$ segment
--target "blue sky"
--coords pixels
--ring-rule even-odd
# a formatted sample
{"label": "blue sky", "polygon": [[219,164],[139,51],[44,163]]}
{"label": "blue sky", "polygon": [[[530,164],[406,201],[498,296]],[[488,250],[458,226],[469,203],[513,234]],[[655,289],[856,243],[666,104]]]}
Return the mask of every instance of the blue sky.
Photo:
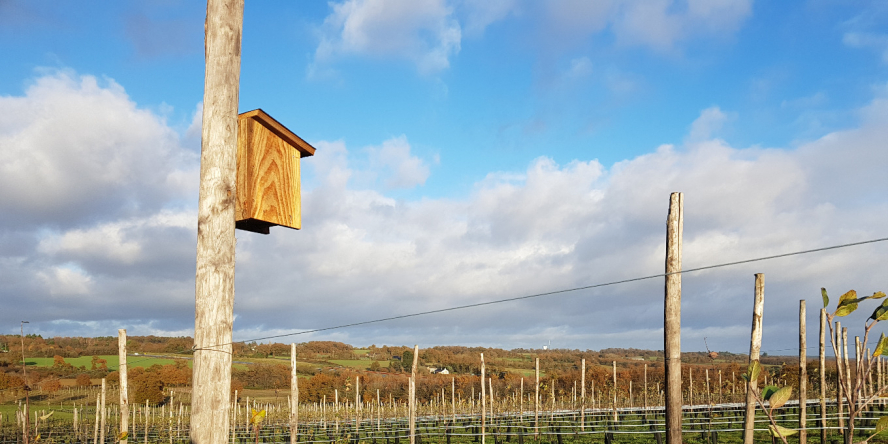
{"label": "blue sky", "polygon": [[[651,274],[662,270],[663,230],[669,191],[686,193],[685,264],[692,267],[885,236],[888,93],[888,2],[619,1],[585,2],[347,0],[339,2],[246,2],[242,48],[240,111],[261,108],[318,148],[317,156],[304,161],[303,231],[275,230],[267,237],[239,232],[235,337],[245,339]],[[200,110],[203,94],[203,5],[199,2],[55,2],[0,0],[0,187],[0,321],[13,329],[22,318],[44,335],[109,335],[124,326],[133,334],[191,334]],[[459,344],[530,348],[546,343],[585,350],[613,347],[662,348],[662,281],[547,299],[282,340],[334,339],[357,344]],[[685,278],[685,349],[700,350],[704,335],[713,349],[744,351],[747,341],[753,272],[765,272],[775,291],[773,306],[767,304],[765,350],[791,347],[798,299],[816,300],[821,285],[834,292],[885,290],[886,246],[877,245],[690,275]]]}

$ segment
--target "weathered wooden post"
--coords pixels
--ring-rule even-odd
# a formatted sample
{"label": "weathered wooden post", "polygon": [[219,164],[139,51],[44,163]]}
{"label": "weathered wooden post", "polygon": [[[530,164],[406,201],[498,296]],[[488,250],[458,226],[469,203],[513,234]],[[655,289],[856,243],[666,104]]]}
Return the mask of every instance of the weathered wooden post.
{"label": "weathered wooden post", "polygon": [[807,371],[806,367],[807,361],[806,332],[806,300],[800,300],[799,317],[799,444],[806,444],[807,440],[806,422],[807,402]]}
{"label": "weathered wooden post", "polygon": [[585,430],[584,426],[585,422],[586,398],[586,384],[585,380],[586,372],[586,359],[583,357],[581,365],[581,427],[581,431]]}
{"label": "weathered wooden post", "polygon": [[415,423],[416,419],[416,376],[419,357],[418,345],[415,345],[414,349],[413,358],[409,388],[409,422],[410,444],[415,444],[416,427]]}
{"label": "weathered wooden post", "polygon": [[480,354],[481,366],[480,372],[481,392],[481,444],[485,444],[486,432],[486,404],[485,369],[485,364],[484,360],[483,353]]}
{"label": "weathered wooden post", "polygon": [[455,426],[456,414],[456,402],[455,381],[455,377],[452,377],[451,386],[451,392],[452,420],[452,424],[454,424]]}
{"label": "weathered wooden post", "polygon": [[617,409],[617,375],[616,362],[612,360],[613,376],[613,392],[612,407],[613,419],[615,427],[618,420]]}
{"label": "weathered wooden post", "polygon": [[827,319],[826,309],[820,309],[820,325],[819,348],[820,390],[820,433],[821,443],[826,443],[826,384],[825,345],[825,335],[827,327],[826,323]]}
{"label": "weathered wooden post", "polygon": [[127,338],[125,329],[118,329],[118,337],[119,367],[118,365],[119,381],[120,423],[120,444],[127,444],[128,424],[129,415],[128,406],[128,390],[127,367],[127,353],[126,346]]}
{"label": "weathered wooden post", "polygon": [[100,425],[100,429],[99,438],[101,443],[105,443],[106,421],[106,378],[102,378],[101,383],[101,388]]}
{"label": "weathered wooden post", "polygon": [[671,193],[670,198],[670,204],[667,222],[665,273],[664,336],[666,397],[665,402],[665,414],[666,444],[682,444],[682,438],[681,349],[680,341],[681,329],[681,268],[683,221],[683,193]]}
{"label": "weathered wooden post", "polygon": [[536,380],[535,385],[535,418],[534,425],[535,437],[539,437],[539,410],[540,396],[539,391],[540,387],[539,376],[540,373],[539,368],[539,359],[537,356],[535,363],[535,376]]}
{"label": "weathered wooden post", "polygon": [[297,370],[296,349],[296,343],[291,343],[290,353],[291,369],[290,419],[290,440],[291,444],[296,444],[298,441],[299,398]]}
{"label": "weathered wooden post", "polygon": [[200,183],[197,238],[194,353],[192,393],[191,441],[195,444],[225,444],[229,435],[230,384],[231,378],[231,347],[234,297],[236,177],[237,172],[238,100],[244,0],[208,0],[205,27],[205,83],[202,124]]}
{"label": "weathered wooden post", "polygon": [[[749,357],[749,363],[760,358],[760,353],[762,337],[762,327],[764,300],[764,273],[755,274],[755,285],[754,306]],[[744,422],[744,444],[753,444],[755,410],[755,399],[752,390],[758,387],[758,380],[750,380],[748,383],[746,398],[746,412]]]}

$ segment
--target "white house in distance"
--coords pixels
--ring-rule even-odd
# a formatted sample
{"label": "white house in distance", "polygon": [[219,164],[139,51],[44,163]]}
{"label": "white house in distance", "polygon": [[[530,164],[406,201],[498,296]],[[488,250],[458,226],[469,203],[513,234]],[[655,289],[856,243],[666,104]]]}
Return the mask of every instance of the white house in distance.
{"label": "white house in distance", "polygon": [[434,367],[427,367],[430,373],[435,374],[450,374],[450,373],[446,368],[440,367],[442,368]]}

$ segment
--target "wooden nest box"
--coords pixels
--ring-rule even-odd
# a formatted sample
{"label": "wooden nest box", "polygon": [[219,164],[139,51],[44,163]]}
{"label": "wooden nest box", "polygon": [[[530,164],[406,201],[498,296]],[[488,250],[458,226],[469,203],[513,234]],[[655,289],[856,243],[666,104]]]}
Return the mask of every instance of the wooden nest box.
{"label": "wooden nest box", "polygon": [[316,149],[260,109],[243,113],[238,116],[236,228],[268,235],[271,226],[281,226],[297,229],[301,227],[300,159],[314,154]]}

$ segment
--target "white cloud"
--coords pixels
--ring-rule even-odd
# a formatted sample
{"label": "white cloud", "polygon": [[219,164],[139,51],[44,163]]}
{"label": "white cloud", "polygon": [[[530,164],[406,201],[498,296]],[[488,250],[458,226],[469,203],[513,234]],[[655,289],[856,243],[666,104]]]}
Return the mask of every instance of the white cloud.
{"label": "white cloud", "polygon": [[590,59],[584,56],[572,59],[570,63],[570,67],[564,76],[569,79],[579,79],[590,75],[593,71],[593,65]]}
{"label": "white cloud", "polygon": [[678,43],[693,37],[723,37],[732,35],[752,13],[752,0],[690,0],[685,3],[674,0],[661,0],[637,1],[614,0],[597,2],[581,1],[547,2],[547,23],[546,32],[568,37],[578,38],[603,31],[609,27],[619,44],[645,46],[660,52],[672,52]]}
{"label": "white cloud", "polygon": [[381,146],[368,148],[372,165],[379,167],[384,170],[387,176],[385,183],[388,188],[410,188],[424,184],[430,174],[429,167],[423,160],[418,157],[411,155],[411,148],[405,135],[384,141]]}
{"label": "white cloud", "polygon": [[702,111],[700,115],[691,125],[690,131],[686,139],[686,143],[694,143],[710,139],[723,127],[724,123],[728,120],[728,116],[716,106],[708,108]]}
{"label": "white cloud", "polygon": [[66,267],[53,267],[49,270],[38,274],[48,288],[49,294],[54,297],[61,296],[80,296],[89,294],[92,286],[92,278],[79,270]]}
{"label": "white cloud", "polygon": [[106,217],[110,213],[150,211],[164,204],[168,199],[181,197],[194,186],[179,174],[183,168],[194,167],[195,157],[179,149],[177,135],[160,119],[149,111],[139,109],[130,101],[122,87],[111,80],[101,81],[93,76],[78,76],[65,71],[38,78],[21,97],[0,97],[0,188],[0,205],[4,210],[0,218],[59,225]]}
{"label": "white cloud", "polygon": [[465,32],[467,36],[477,36],[482,34],[487,26],[498,21],[502,20],[515,12],[518,5],[516,0],[464,0],[458,4],[465,10]]}
{"label": "white cloud", "polygon": [[[519,171],[491,172],[465,195],[446,198],[395,199],[380,185],[417,186],[429,178],[429,166],[413,152],[405,136],[389,139],[374,147],[350,149],[344,141],[314,142],[319,154],[302,164],[315,180],[304,188],[302,231],[276,230],[269,236],[238,232],[237,329],[253,334],[308,329],[636,277],[662,272],[664,225],[669,191],[685,191],[684,264],[687,268],[884,236],[888,189],[882,169],[887,164],[888,100],[881,94],[860,111],[860,124],[791,149],[739,148],[713,138],[727,114],[716,107],[702,111],[683,146],[663,145],[653,152],[606,167],[594,160],[560,162],[541,156]],[[31,207],[0,199],[0,212],[18,214],[17,219],[44,221],[38,226],[6,219],[0,223],[0,320],[21,319],[27,308],[11,302],[24,297],[41,310],[31,322],[59,321],[92,334],[96,322],[132,325],[152,331],[186,331],[193,321],[195,218],[193,208],[180,209],[163,186],[132,185],[125,177],[116,186],[137,188],[136,199],[111,199],[100,192],[80,198],[85,206],[105,209],[94,221],[83,216],[70,226],[56,227],[42,217],[40,202]],[[477,343],[510,347],[538,346],[546,339],[567,347],[648,346],[643,338],[654,336],[662,322],[662,280],[652,280],[340,331],[315,339],[334,338],[354,343]],[[798,298],[818,298],[821,285],[840,293],[853,287],[863,294],[886,288],[877,266],[888,259],[882,245],[853,248],[685,275],[683,323],[690,339],[707,336],[713,349],[742,351],[745,346],[753,271],[768,275],[765,348],[779,348],[792,339]],[[31,111],[38,103],[55,112],[67,102],[81,103],[80,114],[101,115],[103,107],[123,104],[123,115],[104,115],[104,125],[92,124],[93,131],[109,128],[108,135],[152,121],[156,128],[144,137],[124,138],[114,147],[128,154],[152,140],[168,141],[168,150],[153,151],[159,160],[133,154],[117,157],[101,146],[113,169],[134,174],[129,180],[144,184],[138,170],[142,163],[164,166],[167,175],[181,154],[176,134],[149,113],[140,112],[120,89],[75,84],[56,88],[55,100],[34,94],[1,99],[6,107]],[[30,128],[47,119],[40,112],[8,114],[17,124],[0,121],[4,144],[19,144],[19,128]],[[95,134],[70,130],[68,143],[87,155]],[[143,193],[160,195],[157,204],[137,216],[127,210]],[[65,177],[78,177],[82,162],[50,163]],[[2,167],[21,176],[6,157]],[[355,162],[370,151],[372,162]]]}
{"label": "white cloud", "polygon": [[451,57],[460,51],[461,27],[453,16],[453,9],[443,0],[348,0],[342,3],[332,4],[333,13],[325,19],[320,42],[315,54],[315,64],[325,64],[343,55],[366,55],[374,57],[404,59],[414,62],[421,73],[434,73],[449,67]]}
{"label": "white cloud", "polygon": [[844,34],[843,39],[843,43],[849,47],[858,48],[872,48],[879,52],[883,63],[888,63],[888,35],[884,34],[861,32],[849,32]]}

